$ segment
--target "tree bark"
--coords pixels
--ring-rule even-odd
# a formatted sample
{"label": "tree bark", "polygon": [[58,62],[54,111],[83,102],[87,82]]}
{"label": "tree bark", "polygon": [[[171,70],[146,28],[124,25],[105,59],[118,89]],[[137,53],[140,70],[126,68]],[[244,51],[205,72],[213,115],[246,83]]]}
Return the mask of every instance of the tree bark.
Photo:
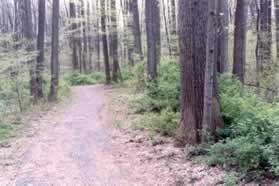
{"label": "tree bark", "polygon": [[217,50],[217,71],[220,73],[224,73],[228,72],[228,54],[229,34],[229,15],[228,0],[218,0],[218,7],[217,11],[219,19],[219,34],[217,38],[218,47]]}
{"label": "tree bark", "polygon": [[71,35],[71,41],[72,57],[72,62],[73,70],[78,70],[79,68],[78,51],[77,53],[78,45],[77,47],[78,43],[76,36],[77,29],[76,16],[76,6],[74,2],[72,1],[71,0],[69,5],[70,7],[70,13],[71,25],[71,29],[73,33]]}
{"label": "tree bark", "polygon": [[44,97],[43,90],[43,79],[42,74],[44,70],[44,53],[45,27],[45,15],[46,17],[45,11],[46,13],[45,4],[45,0],[42,0],[38,1],[39,5],[38,4],[39,9],[38,34],[37,45],[37,49],[39,52],[39,54],[37,58],[36,74],[37,88],[37,96],[38,98],[42,98]]}
{"label": "tree bark", "polygon": [[244,82],[245,76],[246,56],[246,51],[247,23],[247,17],[248,11],[247,4],[247,0],[237,0],[237,3],[235,19],[235,23],[234,44],[234,54],[233,73],[243,84]]}
{"label": "tree bark", "polygon": [[58,97],[59,77],[59,70],[60,72],[59,65],[59,9],[60,3],[59,5],[59,0],[53,0],[52,17],[52,34],[51,53],[51,83],[49,96],[49,100],[52,101],[56,101]]}
{"label": "tree bark", "polygon": [[112,44],[111,51],[113,63],[112,70],[112,79],[114,82],[118,82],[119,79],[121,79],[120,66],[119,67],[118,54],[118,38],[117,23],[116,2],[115,0],[111,0],[111,13],[112,11],[111,20],[112,27],[111,34],[111,46]]}
{"label": "tree bark", "polygon": [[277,60],[279,60],[279,2],[278,0],[274,0],[275,10],[276,27],[276,42]]}
{"label": "tree bark", "polygon": [[158,0],[150,0],[146,1],[145,13],[146,19],[146,23],[147,43],[147,63],[148,79],[151,81],[155,80],[157,76],[157,64],[159,64],[160,60],[160,47],[161,49],[160,42],[160,13],[159,4]]}
{"label": "tree bark", "polygon": [[142,61],[143,59],[142,45],[141,36],[140,24],[139,15],[138,0],[131,0],[132,11],[133,15],[133,31],[134,41],[135,53],[139,55]]}
{"label": "tree bark", "polygon": [[204,77],[205,72],[206,52],[207,28],[207,22],[208,0],[179,0],[178,25],[181,71],[181,119],[180,126],[177,131],[177,141],[183,145],[189,144],[195,145],[201,142],[201,136],[203,112]]}
{"label": "tree bark", "polygon": [[109,58],[108,43],[107,39],[106,22],[106,10],[105,1],[103,0],[101,0],[101,18],[102,36],[103,48],[104,62],[106,78],[106,83],[109,84],[110,84],[111,80],[110,69]]}

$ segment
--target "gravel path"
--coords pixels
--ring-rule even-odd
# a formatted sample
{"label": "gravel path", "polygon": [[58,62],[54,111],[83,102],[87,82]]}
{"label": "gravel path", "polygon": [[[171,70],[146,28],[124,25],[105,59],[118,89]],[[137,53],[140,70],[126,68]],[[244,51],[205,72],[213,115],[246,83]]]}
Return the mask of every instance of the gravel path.
{"label": "gravel path", "polygon": [[14,180],[10,180],[1,184],[1,176],[0,179],[0,185],[33,186],[48,186],[53,185],[57,186],[70,185],[76,186],[80,185],[85,186],[93,185],[95,186],[134,185],[134,181],[127,170],[122,170],[116,163],[111,148],[111,139],[106,126],[108,122],[109,115],[106,102],[106,92],[110,89],[103,86],[88,86],[86,87],[77,87],[73,89],[74,94],[71,103],[64,107],[62,111],[47,115],[38,120],[39,124],[48,125],[45,130],[34,136],[29,146],[22,156],[17,162],[20,162],[20,166],[15,171]]}

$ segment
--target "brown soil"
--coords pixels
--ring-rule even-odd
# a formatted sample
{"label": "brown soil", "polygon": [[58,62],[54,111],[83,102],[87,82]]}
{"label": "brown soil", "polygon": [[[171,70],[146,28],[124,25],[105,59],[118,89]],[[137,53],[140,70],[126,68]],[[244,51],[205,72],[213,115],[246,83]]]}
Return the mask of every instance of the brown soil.
{"label": "brown soil", "polygon": [[128,186],[137,185],[141,186],[166,185],[213,185],[222,184],[224,174],[218,168],[211,168],[190,162],[185,160],[183,150],[174,147],[172,139],[168,138],[158,137],[156,145],[152,144],[147,134],[143,131],[139,131],[128,129],[111,128],[114,115],[109,107],[110,103],[108,97],[111,93],[111,87],[101,86],[73,87],[73,96],[71,102],[66,105],[60,105],[53,109],[47,113],[41,114],[34,119],[31,125],[33,129],[7,147],[0,149],[0,186],[6,186],[14,185],[21,186],[29,185],[40,186],[46,186],[53,185],[62,186],[66,185],[83,186]]}

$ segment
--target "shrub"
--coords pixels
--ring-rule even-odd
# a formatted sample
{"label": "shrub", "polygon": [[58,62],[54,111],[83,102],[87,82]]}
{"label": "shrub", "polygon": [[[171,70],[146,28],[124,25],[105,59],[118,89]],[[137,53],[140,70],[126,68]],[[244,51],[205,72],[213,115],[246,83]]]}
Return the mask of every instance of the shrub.
{"label": "shrub", "polygon": [[81,85],[92,85],[96,84],[103,83],[105,78],[103,74],[99,73],[83,74],[78,73],[74,73],[72,74],[66,75],[64,79],[70,83],[70,84],[74,86]]}
{"label": "shrub", "polygon": [[178,124],[179,114],[177,113],[165,110],[160,113],[148,113],[139,118],[141,120],[136,121],[135,126],[135,128],[143,129],[147,129],[152,131],[153,132],[157,132],[161,134],[166,136],[170,136],[174,135],[175,129],[176,129]]}
{"label": "shrub", "polygon": [[209,163],[222,165],[222,167],[239,169],[246,178],[253,179],[257,179],[261,177],[265,171],[272,171],[275,175],[279,175],[279,145],[278,147],[279,139],[279,109],[278,104],[270,104],[263,100],[247,88],[243,87],[240,82],[232,78],[223,76],[220,81],[221,108],[225,122],[225,128],[219,131],[224,140],[211,146],[209,150]]}
{"label": "shrub", "polygon": [[180,97],[180,85],[179,66],[175,60],[175,58],[163,58],[158,70],[158,77],[156,81],[157,82],[145,83],[146,89],[145,95],[135,102],[135,107],[137,111],[142,112],[148,112],[152,111],[159,112],[162,110],[167,109],[171,110],[174,112],[178,112],[180,108],[179,95]]}
{"label": "shrub", "polygon": [[[272,172],[274,176],[279,176],[279,103],[269,103],[256,94],[254,90],[247,87],[243,86],[241,82],[228,75],[224,75],[219,78],[219,91],[220,96],[221,110],[225,124],[224,128],[218,131],[220,138],[218,143],[208,145],[204,152],[208,152],[207,158],[210,165],[220,165],[226,169],[234,169],[240,172],[245,178],[256,179],[260,178],[267,172]],[[158,68],[158,77],[156,82],[147,83],[141,71],[137,69],[138,77],[133,75],[133,78],[137,77],[143,81],[145,90],[144,94],[134,101],[132,105],[135,111],[144,115],[141,121],[136,125],[143,128],[148,128],[165,134],[172,135],[178,124],[180,105],[179,96],[180,92],[179,73],[179,66],[174,59],[167,58],[163,58]],[[168,117],[175,119],[168,121]],[[176,117],[172,117],[175,112]],[[144,69],[142,64],[141,70]]]}

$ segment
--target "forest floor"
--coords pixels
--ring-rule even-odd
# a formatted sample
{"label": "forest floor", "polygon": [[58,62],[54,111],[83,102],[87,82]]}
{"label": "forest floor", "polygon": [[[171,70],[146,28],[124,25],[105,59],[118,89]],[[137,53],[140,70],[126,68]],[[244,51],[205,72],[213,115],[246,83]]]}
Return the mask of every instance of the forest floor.
{"label": "forest floor", "polygon": [[138,130],[134,130],[130,128],[116,127],[115,123],[116,119],[129,120],[132,116],[126,115],[125,108],[124,99],[116,96],[115,88],[100,85],[94,86],[74,87],[72,96],[70,101],[64,104],[59,104],[46,113],[37,114],[31,122],[32,130],[25,131],[24,136],[12,141],[10,145],[0,148],[0,186],[46,186],[53,185],[61,186],[65,185],[86,186],[125,186],[140,185],[138,186],[171,185],[177,186],[184,185],[222,185],[225,173],[217,168],[209,168],[206,166],[186,160],[183,149],[177,148],[173,146],[173,139],[164,137],[158,137],[156,144],[152,143],[146,131]]}

